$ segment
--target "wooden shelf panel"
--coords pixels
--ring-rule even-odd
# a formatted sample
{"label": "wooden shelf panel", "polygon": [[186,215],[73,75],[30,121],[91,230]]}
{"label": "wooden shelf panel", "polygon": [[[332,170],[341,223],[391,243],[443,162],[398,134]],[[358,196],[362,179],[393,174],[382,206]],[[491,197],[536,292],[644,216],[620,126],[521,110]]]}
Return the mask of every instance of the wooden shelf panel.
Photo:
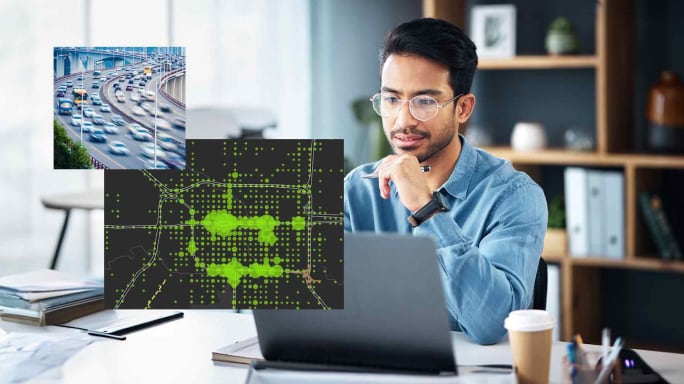
{"label": "wooden shelf panel", "polygon": [[599,62],[598,57],[591,55],[555,56],[539,55],[537,56],[516,56],[511,58],[489,59],[480,59],[478,65],[478,70],[511,70],[534,69],[567,69],[596,68]]}
{"label": "wooden shelf panel", "polygon": [[607,166],[622,166],[633,165],[638,167],[669,168],[684,168],[684,156],[649,155],[641,154],[599,154],[595,152],[583,152],[571,151],[563,149],[548,149],[524,152],[516,151],[509,147],[483,147],[484,150],[496,156],[509,160],[514,163],[527,164],[568,165]]}
{"label": "wooden shelf panel", "polygon": [[593,257],[581,258],[568,257],[567,262],[573,265],[582,266],[604,268],[612,268],[631,269],[672,272],[684,273],[684,261],[664,261],[659,259],[645,258],[635,258],[620,260]]}

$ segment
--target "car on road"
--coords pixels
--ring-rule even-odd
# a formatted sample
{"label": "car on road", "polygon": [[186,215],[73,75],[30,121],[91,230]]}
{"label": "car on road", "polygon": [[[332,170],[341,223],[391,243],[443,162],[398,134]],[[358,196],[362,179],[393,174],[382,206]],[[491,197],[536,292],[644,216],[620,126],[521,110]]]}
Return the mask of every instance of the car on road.
{"label": "car on road", "polygon": [[58,88],[58,92],[59,90],[66,91],[66,85],[60,85]]}
{"label": "car on road", "polygon": [[146,84],[146,82],[142,81],[140,81],[138,85],[141,87],[144,87]]}
{"label": "car on road", "polygon": [[149,104],[144,103],[140,105],[143,110],[152,116],[154,116],[156,111],[155,110],[153,106]]}
{"label": "car on road", "polygon": [[185,169],[186,166],[185,157],[180,155],[176,153],[167,153],[166,156],[161,160],[165,163],[171,168],[176,169]]}
{"label": "car on road", "polygon": [[154,101],[156,96],[156,94],[154,91],[148,90],[146,92],[145,90],[142,96],[147,100],[150,101]]}
{"label": "car on road", "polygon": [[89,106],[87,106],[83,108],[83,115],[86,117],[92,118],[94,114],[94,110]]}
{"label": "car on road", "polygon": [[100,111],[106,113],[111,112],[111,107],[107,104],[102,104],[101,108],[100,106]]}
{"label": "car on road", "polygon": [[92,88],[95,89],[99,89],[99,83],[97,82],[93,82],[92,84]]}
{"label": "car on road", "polygon": [[139,94],[134,92],[129,97],[131,101],[137,102],[141,101],[140,95]]}
{"label": "car on road", "polygon": [[150,141],[149,143],[145,143],[141,145],[142,155],[146,157],[151,159],[155,157],[155,149],[156,151],[156,155],[157,159],[161,159],[165,157],[166,154],[164,150],[160,145],[156,145]]}
{"label": "car on road", "polygon": [[104,76],[100,78],[100,81],[103,83],[107,81],[107,77]]}
{"label": "car on road", "polygon": [[67,88],[69,87],[73,87],[73,82],[69,80],[68,82],[67,80],[65,84]]}
{"label": "car on road", "polygon": [[61,90],[58,90],[56,94],[56,97],[65,97],[65,91]]}
{"label": "car on road", "polygon": [[106,122],[103,128],[105,133],[117,134],[119,133],[119,129],[114,123],[110,122]]}
{"label": "car on road", "polygon": [[124,82],[125,80],[126,79],[122,76],[118,78],[118,82]]}
{"label": "car on road", "polygon": [[120,89],[120,85],[118,83],[114,83],[113,88],[114,90],[118,90]]}
{"label": "car on road", "polygon": [[79,81],[83,81],[83,76],[79,75],[76,80]]}
{"label": "car on road", "polygon": [[73,126],[79,126],[81,123],[83,119],[81,115],[75,114],[71,116],[71,119],[70,124]]}
{"label": "car on road", "polygon": [[93,123],[96,125],[103,125],[105,124],[105,120],[104,119],[101,115],[95,114],[93,116]]}
{"label": "car on road", "polygon": [[149,131],[145,128],[141,127],[138,123],[132,123],[128,125],[128,129],[129,133],[133,139],[140,141],[149,141],[153,138]]}
{"label": "car on road", "polygon": [[177,152],[178,150],[177,144],[180,142],[175,138],[167,134],[162,133],[158,133],[157,138],[157,142],[164,150],[172,152]]}
{"label": "car on road", "polygon": [[179,118],[175,118],[173,122],[174,127],[182,129],[185,129],[185,119],[183,118],[177,117]]}
{"label": "car on road", "polygon": [[145,115],[145,111],[140,107],[138,106],[134,106],[132,109],[132,113],[136,115],[142,116]]}
{"label": "car on road", "polygon": [[107,141],[107,138],[103,130],[99,128],[94,128],[96,129],[93,129],[88,139],[92,142],[96,142],[103,143]]}
{"label": "car on road", "polygon": [[129,150],[126,145],[126,144],[120,141],[112,141],[109,145],[109,151],[114,154],[119,155],[127,155],[129,154]]}
{"label": "car on road", "polygon": [[168,165],[158,159],[156,163],[156,165],[153,159],[146,159],[143,161],[143,165],[144,169],[149,169],[166,170],[170,169]]}
{"label": "car on road", "polygon": [[171,125],[165,120],[161,118],[157,117],[158,118],[155,118],[153,123],[158,129],[169,130],[171,129]]}
{"label": "car on road", "polygon": [[103,104],[101,98],[97,95],[93,95],[91,98],[92,104],[95,105],[101,105]]}
{"label": "car on road", "polygon": [[133,91],[133,86],[131,85],[127,85],[125,89],[127,91]]}
{"label": "car on road", "polygon": [[135,82],[135,80],[133,79],[129,79],[128,84],[134,84]]}
{"label": "car on road", "polygon": [[145,169],[162,169],[167,170],[165,169],[170,169],[169,166],[161,161],[157,160],[156,165],[153,159],[148,159],[143,162]]}
{"label": "car on road", "polygon": [[167,113],[171,112],[171,107],[167,104],[159,104],[158,107],[160,111],[167,112]]}
{"label": "car on road", "polygon": [[114,124],[118,126],[122,126],[125,125],[125,122],[121,116],[117,115],[113,115],[111,119],[111,120]]}
{"label": "car on road", "polygon": [[82,131],[85,132],[90,132],[94,127],[93,123],[89,121],[84,121],[82,124]]}

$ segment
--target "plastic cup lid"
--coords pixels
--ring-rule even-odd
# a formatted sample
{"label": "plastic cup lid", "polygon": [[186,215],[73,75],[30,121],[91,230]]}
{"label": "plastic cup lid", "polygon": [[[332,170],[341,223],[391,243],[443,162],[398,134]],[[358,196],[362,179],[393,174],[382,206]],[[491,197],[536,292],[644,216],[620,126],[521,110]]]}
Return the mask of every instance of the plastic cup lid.
{"label": "plastic cup lid", "polygon": [[555,322],[551,315],[547,311],[539,310],[518,310],[516,311],[512,311],[506,319],[505,318],[504,327],[508,330],[533,332],[536,331],[541,331],[551,329],[555,326]]}

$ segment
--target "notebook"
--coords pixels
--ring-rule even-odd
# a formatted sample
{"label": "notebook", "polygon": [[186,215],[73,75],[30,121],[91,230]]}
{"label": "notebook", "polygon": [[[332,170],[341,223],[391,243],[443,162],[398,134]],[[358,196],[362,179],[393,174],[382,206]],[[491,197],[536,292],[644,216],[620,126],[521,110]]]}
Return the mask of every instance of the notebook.
{"label": "notebook", "polygon": [[404,235],[349,233],[344,236],[345,306],[344,310],[253,310],[261,351],[267,362],[286,363],[301,369],[301,363],[319,368],[327,366],[333,370],[392,371],[456,374],[456,366],[435,245],[431,239]]}

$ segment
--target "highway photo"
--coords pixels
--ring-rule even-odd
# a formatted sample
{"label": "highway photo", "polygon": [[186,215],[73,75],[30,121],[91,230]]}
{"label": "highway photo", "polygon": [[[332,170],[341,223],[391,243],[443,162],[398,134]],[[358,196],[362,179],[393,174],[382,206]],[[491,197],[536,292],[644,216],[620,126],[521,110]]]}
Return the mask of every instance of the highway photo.
{"label": "highway photo", "polygon": [[68,135],[73,141],[82,143],[91,157],[93,168],[110,169],[185,169],[185,56],[183,47],[79,48],[55,47],[54,116],[58,123],[66,129]]}

